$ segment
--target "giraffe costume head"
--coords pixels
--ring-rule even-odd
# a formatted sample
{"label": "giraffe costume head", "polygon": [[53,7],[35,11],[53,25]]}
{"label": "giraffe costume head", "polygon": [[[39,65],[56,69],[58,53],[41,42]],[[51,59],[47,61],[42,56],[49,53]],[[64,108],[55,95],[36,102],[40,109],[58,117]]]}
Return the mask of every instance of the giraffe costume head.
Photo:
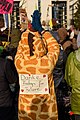
{"label": "giraffe costume head", "polygon": [[[26,30],[22,35],[19,44],[15,58],[15,65],[17,70],[19,74],[40,74],[38,75],[47,74],[48,76],[48,80],[49,94],[19,94],[18,112],[18,116],[19,120],[58,120],[58,116],[57,109],[56,99],[55,95],[54,86],[52,72],[56,63],[58,59],[59,51],[59,46],[57,42],[48,31],[41,35],[38,31],[35,31],[31,29],[30,30]],[[32,46],[30,46],[30,40]]]}

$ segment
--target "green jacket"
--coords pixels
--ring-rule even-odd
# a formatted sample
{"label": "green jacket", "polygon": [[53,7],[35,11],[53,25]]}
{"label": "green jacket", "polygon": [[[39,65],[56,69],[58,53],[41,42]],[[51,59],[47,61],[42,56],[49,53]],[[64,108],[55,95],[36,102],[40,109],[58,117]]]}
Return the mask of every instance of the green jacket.
{"label": "green jacket", "polygon": [[80,60],[77,60],[76,57],[76,53],[78,52],[80,56],[80,48],[74,52],[71,52],[69,56],[68,57],[65,70],[65,79],[70,87],[72,87],[71,98],[71,105],[72,111],[76,114],[80,114]]}

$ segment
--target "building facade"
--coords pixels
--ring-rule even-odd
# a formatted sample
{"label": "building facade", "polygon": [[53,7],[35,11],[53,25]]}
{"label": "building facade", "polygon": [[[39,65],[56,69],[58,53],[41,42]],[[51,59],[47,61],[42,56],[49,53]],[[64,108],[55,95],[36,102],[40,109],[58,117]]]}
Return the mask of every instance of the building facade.
{"label": "building facade", "polygon": [[20,7],[22,4],[22,7],[26,9],[27,13],[29,19],[31,20],[31,15],[35,9],[38,9],[41,13],[41,18],[42,22],[43,20],[47,21],[52,19],[53,18],[57,19],[57,20],[61,25],[65,23],[66,21],[67,23],[67,0],[45,0],[47,1],[43,0],[32,0],[34,1],[30,0],[26,0],[26,3],[25,0],[21,0],[20,3]]}
{"label": "building facade", "polygon": [[73,21],[74,17],[74,13],[76,12],[77,0],[69,0],[69,11],[70,21]]}
{"label": "building facade", "polygon": [[29,19],[31,20],[31,16],[34,10],[37,9],[41,12],[41,18],[42,22],[44,19],[45,21],[50,20],[53,18],[57,19],[58,21],[61,25],[65,23],[66,22],[68,28],[70,25],[71,19],[73,19],[73,15],[75,11],[75,7],[77,2],[77,0],[14,0],[14,2],[19,2],[19,7],[21,7],[26,10],[28,18]]}

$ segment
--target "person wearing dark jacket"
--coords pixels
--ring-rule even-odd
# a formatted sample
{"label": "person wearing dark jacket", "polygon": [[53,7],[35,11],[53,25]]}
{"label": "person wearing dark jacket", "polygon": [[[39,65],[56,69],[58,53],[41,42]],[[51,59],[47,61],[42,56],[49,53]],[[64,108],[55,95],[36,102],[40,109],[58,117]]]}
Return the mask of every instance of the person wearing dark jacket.
{"label": "person wearing dark jacket", "polygon": [[65,67],[64,69],[65,63],[64,58],[65,54],[62,46],[60,43],[60,38],[57,31],[50,30],[50,32],[57,41],[60,47],[60,54],[59,54],[57,62],[54,68],[53,73],[54,83],[55,89],[59,86],[60,82],[64,79],[64,71]]}
{"label": "person wearing dark jacket", "polygon": [[69,117],[68,111],[70,110],[69,99],[69,91],[68,93],[69,89],[69,88],[65,80],[64,79],[65,69],[65,65],[67,57],[66,53],[65,52],[61,43],[60,42],[60,38],[58,32],[59,31],[55,31],[51,30],[50,32],[57,41],[59,43],[60,49],[60,53],[58,57],[58,59],[53,71],[53,76],[55,91],[57,100],[58,112],[58,119],[61,120],[70,120],[70,115]]}
{"label": "person wearing dark jacket", "polygon": [[18,80],[18,76],[13,60],[9,57],[7,57],[7,53],[1,45],[0,48],[0,120],[14,120],[15,112],[14,106],[13,103],[13,98],[11,90],[9,85],[17,82]]}

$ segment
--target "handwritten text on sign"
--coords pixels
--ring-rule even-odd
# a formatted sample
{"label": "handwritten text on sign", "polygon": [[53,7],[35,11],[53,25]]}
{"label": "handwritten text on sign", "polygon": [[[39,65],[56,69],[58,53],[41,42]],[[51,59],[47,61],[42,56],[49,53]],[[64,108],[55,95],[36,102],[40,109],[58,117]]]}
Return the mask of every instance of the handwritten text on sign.
{"label": "handwritten text on sign", "polygon": [[0,14],[4,14],[11,13],[12,12],[13,4],[13,0],[0,0]]}
{"label": "handwritten text on sign", "polygon": [[24,74],[19,74],[20,88],[20,94],[49,94],[48,81],[48,75],[44,74],[45,75],[41,75],[35,74],[36,75],[30,74],[32,75]]}

